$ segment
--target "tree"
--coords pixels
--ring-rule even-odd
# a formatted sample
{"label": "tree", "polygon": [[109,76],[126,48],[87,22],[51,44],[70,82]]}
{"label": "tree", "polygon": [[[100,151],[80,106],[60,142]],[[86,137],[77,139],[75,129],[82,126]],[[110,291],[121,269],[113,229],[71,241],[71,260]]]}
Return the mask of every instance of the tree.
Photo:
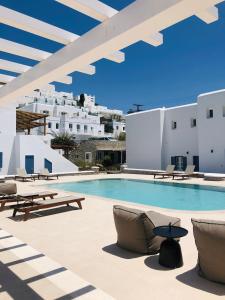
{"label": "tree", "polygon": [[126,133],[124,132],[120,132],[118,139],[120,141],[125,141],[126,139]]}
{"label": "tree", "polygon": [[74,148],[76,144],[74,140],[74,135],[66,132],[67,133],[62,133],[54,134],[54,138],[51,141],[52,148],[59,149],[63,149],[64,151],[65,157],[68,158],[69,156],[69,151],[73,149]]}

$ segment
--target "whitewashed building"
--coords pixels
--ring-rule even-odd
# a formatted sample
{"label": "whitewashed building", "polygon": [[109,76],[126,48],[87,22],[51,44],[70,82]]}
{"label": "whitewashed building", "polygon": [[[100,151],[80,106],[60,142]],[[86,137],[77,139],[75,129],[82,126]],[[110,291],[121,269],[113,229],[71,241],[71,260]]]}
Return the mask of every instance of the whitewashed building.
{"label": "whitewashed building", "polygon": [[45,169],[47,163],[51,165],[51,171],[59,173],[62,172],[72,172],[76,173],[78,171],[78,167],[65,158],[56,151],[51,148],[43,137],[43,136],[19,134],[16,131],[16,110],[14,105],[0,108],[0,175],[13,175],[17,173],[17,168],[21,168],[25,169],[30,173],[40,172],[44,167]]}
{"label": "whitewashed building", "polygon": [[196,167],[196,171],[225,173],[225,90],[220,90],[209,93],[199,95],[196,103],[176,107],[155,109],[131,114],[126,116],[127,147],[127,163],[129,168],[142,169],[165,169],[168,164],[175,164],[177,169],[181,170],[185,168],[187,164],[194,164]]}
{"label": "whitewashed building", "polygon": [[[45,88],[36,90],[29,96],[25,96],[25,105],[21,105],[21,110],[39,113],[44,113],[50,115],[47,119],[48,127],[47,132],[48,134],[63,132],[69,132],[75,135],[76,139],[86,139],[89,137],[106,137],[117,138],[121,132],[125,132],[125,124],[123,112],[120,110],[108,109],[106,106],[96,105],[95,100],[95,96],[84,94],[85,100],[82,108],[79,105],[80,96],[74,96],[73,93],[57,92],[54,85],[49,85]],[[101,117],[109,118],[108,119],[112,128],[112,132],[107,132],[105,126],[101,121]],[[43,128],[39,127],[38,129],[34,129],[32,133],[42,134]]]}

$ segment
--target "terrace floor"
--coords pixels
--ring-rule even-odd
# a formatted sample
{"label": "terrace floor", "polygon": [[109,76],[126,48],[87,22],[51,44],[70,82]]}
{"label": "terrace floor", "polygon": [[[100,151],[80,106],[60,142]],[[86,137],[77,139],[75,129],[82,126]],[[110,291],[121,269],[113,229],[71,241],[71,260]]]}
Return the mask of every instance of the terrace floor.
{"label": "terrace floor", "polygon": [[[120,203],[146,210],[153,209],[163,213],[181,218],[182,226],[189,230],[189,235],[181,239],[181,244],[184,261],[184,267],[173,270],[165,269],[158,264],[158,256],[139,255],[117,248],[116,244],[116,235],[112,212],[112,205],[121,201],[105,199],[94,196],[86,196],[86,200],[83,204],[83,210],[76,210],[67,207],[48,210],[37,213],[25,223],[18,216],[15,220],[11,218],[12,211],[8,209],[0,213],[0,222],[2,230],[20,240],[20,243],[29,245],[34,250],[50,259],[42,264],[47,265],[53,262],[58,265],[57,269],[66,268],[82,280],[99,289],[99,293],[93,293],[91,299],[107,299],[108,295],[118,300],[123,299],[135,300],[140,299],[182,299],[203,300],[220,298],[225,296],[225,285],[213,283],[199,277],[196,272],[197,252],[194,242],[191,223],[191,217],[225,220],[225,211],[209,212],[190,212],[156,208],[139,205]],[[50,183],[114,177],[123,178],[146,179],[151,180],[152,176],[144,175],[118,174],[120,175],[92,175],[61,177],[58,181],[53,180],[46,183]],[[46,190],[46,186],[41,186],[47,182],[42,180],[34,182],[17,182],[19,192],[37,191]],[[46,283],[39,282],[40,299],[72,299],[73,297],[64,298],[60,291],[48,294],[42,293],[46,288]],[[19,271],[24,279],[13,286],[14,272],[19,270],[10,266],[10,279],[12,289],[28,284],[21,265]],[[225,186],[225,182],[205,182],[201,179],[189,179],[181,182]],[[4,261],[10,261],[6,256],[15,255],[8,251],[0,251],[1,267],[3,272],[6,268]],[[19,294],[15,297],[7,298],[0,287],[0,299],[32,299],[29,293],[27,298]],[[82,299],[88,299],[88,288],[85,294],[73,294]],[[34,287],[30,284],[28,292],[32,293]],[[60,191],[60,195],[72,193]],[[0,279],[0,286],[4,285]],[[35,272],[32,277],[38,276]],[[0,237],[0,247],[2,241]],[[42,272],[48,274],[46,270]],[[41,258],[37,256],[37,260]]]}

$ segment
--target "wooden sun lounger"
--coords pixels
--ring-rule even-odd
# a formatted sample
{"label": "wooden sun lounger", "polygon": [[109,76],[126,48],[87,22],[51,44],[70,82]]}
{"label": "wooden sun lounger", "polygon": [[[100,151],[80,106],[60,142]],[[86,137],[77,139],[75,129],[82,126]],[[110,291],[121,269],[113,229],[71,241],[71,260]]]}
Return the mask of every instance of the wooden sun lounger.
{"label": "wooden sun lounger", "polygon": [[174,171],[175,165],[168,165],[165,171],[159,171],[151,174],[154,175],[154,179],[157,177],[155,176],[160,176],[162,178],[169,177],[173,175]]}
{"label": "wooden sun lounger", "polygon": [[162,178],[169,177],[173,175],[173,173],[162,172],[158,172],[153,174],[154,175],[154,179],[157,177],[155,176],[160,176]]}
{"label": "wooden sun lounger", "polygon": [[49,173],[51,174],[46,175],[48,174],[44,175],[46,174],[38,174],[38,179],[43,178],[47,180],[50,178],[56,177],[58,180],[59,176],[58,174],[53,174]]}
{"label": "wooden sun lounger", "polygon": [[51,173],[47,170],[49,169],[44,168],[39,174],[38,172],[38,179],[43,178],[47,180],[51,178],[56,177],[58,180],[59,176],[57,173]]}
{"label": "wooden sun lounger", "polygon": [[174,172],[172,175],[173,181],[175,178],[176,177],[181,177],[182,179],[189,178],[192,176],[193,176],[193,174],[195,167],[194,165],[188,165],[185,171],[183,172],[178,173]]}
{"label": "wooden sun lounger", "polygon": [[25,181],[30,179],[36,181],[34,180],[38,177],[34,175],[31,175],[22,176],[18,175],[15,175],[15,180],[20,179],[22,179],[25,183]]}
{"label": "wooden sun lounger", "polygon": [[7,195],[1,198],[0,197],[0,202],[1,206],[0,207],[0,211],[2,211],[7,203],[17,202],[18,205],[20,201],[21,202],[25,202],[29,200],[32,201],[36,199],[42,199],[44,200],[49,197],[51,199],[52,199],[59,193],[54,192],[44,191],[43,192],[31,193],[26,193],[14,195]]}
{"label": "wooden sun lounger", "polygon": [[77,198],[73,196],[66,196],[64,197],[57,198],[50,200],[41,200],[33,202],[30,206],[25,206],[19,207],[14,209],[13,216],[14,217],[15,217],[17,212],[23,212],[24,214],[24,221],[26,221],[29,217],[30,212],[39,210],[44,209],[60,206],[65,205],[69,206],[70,203],[77,203],[79,208],[82,209],[81,201],[85,200],[85,198]]}

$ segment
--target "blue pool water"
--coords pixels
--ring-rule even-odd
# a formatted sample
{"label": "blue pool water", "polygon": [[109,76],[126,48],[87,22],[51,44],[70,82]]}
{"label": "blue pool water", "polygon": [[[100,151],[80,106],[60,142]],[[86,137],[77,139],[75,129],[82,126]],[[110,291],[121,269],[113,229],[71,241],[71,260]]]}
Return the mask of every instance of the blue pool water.
{"label": "blue pool water", "polygon": [[88,180],[84,181],[54,184],[48,185],[54,188],[74,192],[116,199],[124,201],[166,208],[181,210],[206,211],[215,210],[225,210],[225,188],[185,184],[170,183],[162,182],[138,180],[116,179],[102,179],[98,180]]}

